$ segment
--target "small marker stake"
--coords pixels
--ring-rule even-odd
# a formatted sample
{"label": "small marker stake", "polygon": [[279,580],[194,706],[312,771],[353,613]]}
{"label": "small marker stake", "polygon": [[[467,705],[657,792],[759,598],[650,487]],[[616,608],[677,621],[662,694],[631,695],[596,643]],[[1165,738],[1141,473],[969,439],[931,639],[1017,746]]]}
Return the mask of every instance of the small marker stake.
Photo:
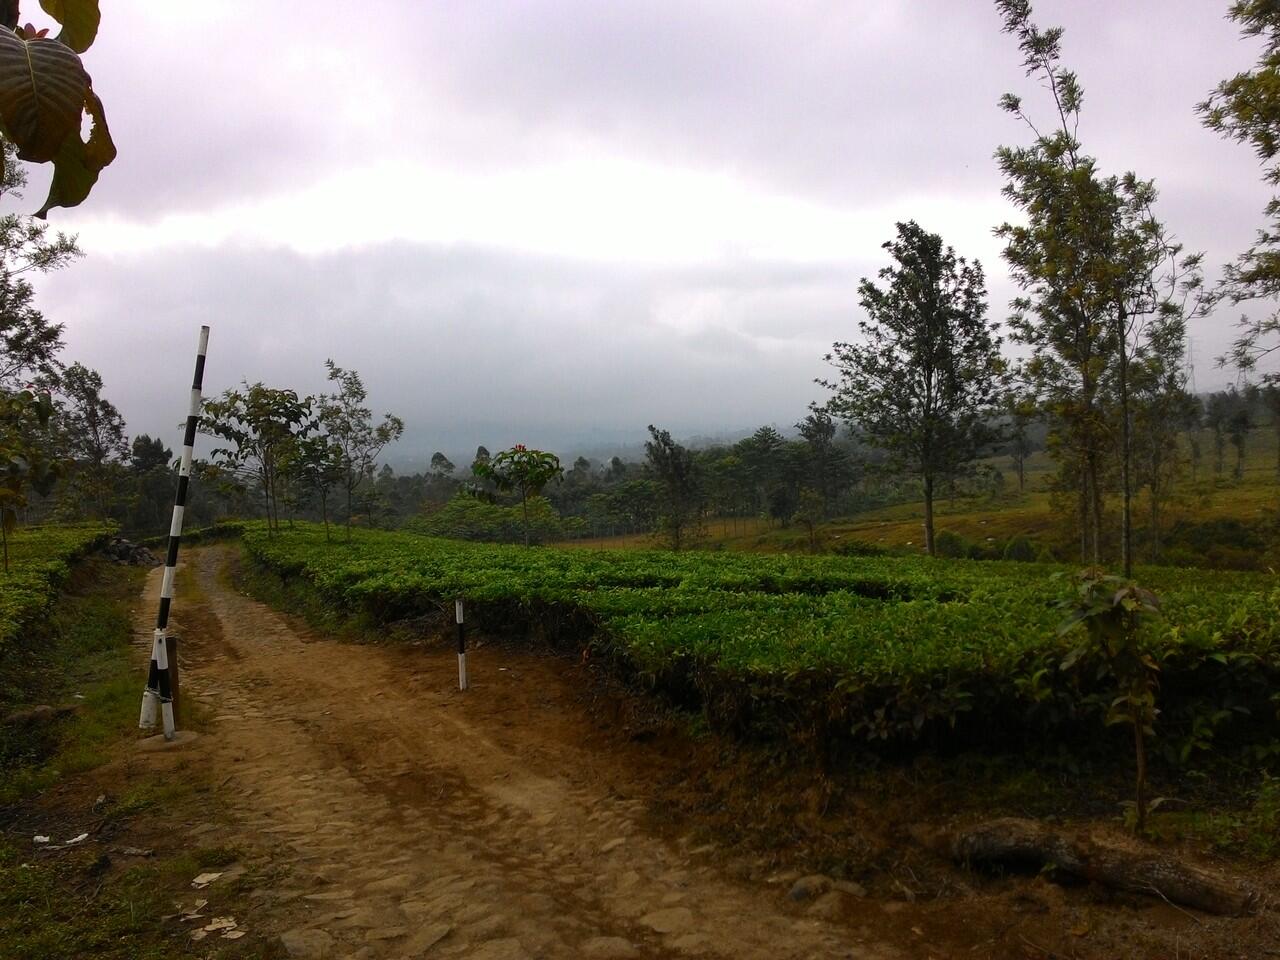
{"label": "small marker stake", "polygon": [[460,598],[455,600],[455,616],[457,635],[458,674],[459,689],[463,691],[468,690],[464,617],[464,609],[463,602]]}

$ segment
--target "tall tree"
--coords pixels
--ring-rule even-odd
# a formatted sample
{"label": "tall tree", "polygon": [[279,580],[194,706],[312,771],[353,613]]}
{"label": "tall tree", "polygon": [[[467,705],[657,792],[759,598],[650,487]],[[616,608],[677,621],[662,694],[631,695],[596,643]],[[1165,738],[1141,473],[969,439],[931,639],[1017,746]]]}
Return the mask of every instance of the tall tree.
{"label": "tall tree", "polygon": [[59,419],[68,454],[77,466],[75,477],[84,497],[94,504],[97,516],[106,517],[110,511],[112,466],[121,463],[129,453],[123,418],[115,406],[102,395],[104,384],[99,373],[75,362],[61,376],[62,413]]}
{"label": "tall tree", "polygon": [[703,486],[696,459],[691,451],[675,441],[667,430],[659,430],[652,424],[647,427],[651,438],[645,444],[647,463],[659,487],[659,524],[673,550],[679,550],[695,537],[701,522],[703,495]]}
{"label": "tall tree", "polygon": [[358,372],[338,367],[332,360],[327,360],[328,379],[338,387],[335,393],[321,396],[318,400],[319,419],[331,440],[340,450],[345,472],[343,486],[346,497],[346,518],[347,536],[350,540],[355,494],[362,484],[373,475],[378,456],[386,446],[400,438],[404,429],[403,420],[387,412],[381,422],[375,424],[371,409],[366,405],[367,391]]}
{"label": "tall tree", "polygon": [[925,547],[930,556],[935,554],[934,519],[935,484],[976,457],[987,437],[983,422],[994,413],[1003,391],[1005,371],[995,324],[988,322],[985,284],[981,265],[958,256],[938,237],[912,221],[897,224],[897,237],[883,245],[895,262],[878,273],[882,286],[866,278],[859,286],[860,300],[868,318],[858,324],[865,343],[837,342],[825,359],[837,369],[837,379],[816,381],[835,393],[827,406],[834,414],[858,426],[868,442],[887,450],[896,461],[919,475],[923,486]]}
{"label": "tall tree", "polygon": [[1003,193],[1024,212],[1024,223],[1003,223],[996,232],[1006,243],[1004,255],[1024,296],[1013,300],[1012,338],[1034,349],[1025,370],[1060,429],[1055,448],[1076,461],[1065,465],[1079,479],[1082,553],[1101,562],[1104,457],[1118,434],[1122,500],[1121,551],[1126,577],[1132,563],[1132,407],[1130,371],[1152,318],[1185,307],[1185,299],[1199,288],[1199,255],[1185,255],[1153,215],[1154,185],[1133,175],[1103,177],[1077,138],[1083,94],[1078,78],[1061,64],[1061,28],[1040,29],[1032,21],[1029,0],[995,0],[1007,33],[1017,38],[1027,75],[1038,79],[1051,94],[1051,125],[1038,126],[1024,110],[1021,97],[1006,93],[1000,106],[1023,122],[1034,136],[1030,147],[1001,147],[996,153],[1006,184]]}

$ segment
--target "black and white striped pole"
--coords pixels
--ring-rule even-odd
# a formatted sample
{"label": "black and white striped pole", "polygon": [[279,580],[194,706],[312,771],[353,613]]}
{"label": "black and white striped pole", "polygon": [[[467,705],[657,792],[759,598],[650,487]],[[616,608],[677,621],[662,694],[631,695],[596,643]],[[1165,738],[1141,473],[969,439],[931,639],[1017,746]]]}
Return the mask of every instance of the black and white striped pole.
{"label": "black and white striped pole", "polygon": [[458,673],[459,690],[464,691],[468,689],[468,683],[466,659],[466,649],[464,615],[464,608],[463,599],[455,599],[455,616],[457,636]]}
{"label": "black and white striped pole", "polygon": [[139,724],[141,729],[150,729],[155,726],[158,707],[162,718],[165,740],[173,740],[176,735],[170,669],[166,645],[168,618],[173,594],[174,578],[193,456],[194,441],[202,400],[202,384],[209,333],[209,326],[201,326],[195,367],[166,556],[147,684],[143,697]]}

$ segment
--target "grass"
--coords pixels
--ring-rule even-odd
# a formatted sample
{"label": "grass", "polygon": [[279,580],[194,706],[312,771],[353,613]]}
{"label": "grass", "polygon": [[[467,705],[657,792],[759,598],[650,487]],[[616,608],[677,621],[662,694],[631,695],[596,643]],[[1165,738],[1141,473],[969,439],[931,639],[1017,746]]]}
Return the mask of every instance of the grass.
{"label": "grass", "polygon": [[[145,768],[122,771],[120,761],[137,735],[137,716],[146,669],[134,640],[132,608],[140,592],[143,570],[87,559],[69,571],[64,592],[47,620],[0,656],[0,671],[6,698],[0,706],[0,719],[37,704],[77,706],[73,714],[56,721],[0,727],[0,956],[7,960],[156,960],[187,952],[188,931],[163,918],[173,913],[175,900],[194,900],[189,880],[202,871],[224,867],[242,856],[234,846],[191,848],[173,844],[173,818],[187,816],[194,807],[204,819],[211,816],[212,791],[197,768]],[[113,835],[120,844],[155,847],[155,855],[144,860],[116,856],[109,845],[93,842],[61,851],[34,852],[30,833],[45,832],[60,840],[89,827],[87,811],[98,794],[108,798],[93,818],[96,838]],[[203,941],[199,955],[206,957],[277,957],[280,949],[251,936],[235,942]],[[219,892],[219,912],[244,916],[248,908],[243,896],[253,879],[245,876]]]}

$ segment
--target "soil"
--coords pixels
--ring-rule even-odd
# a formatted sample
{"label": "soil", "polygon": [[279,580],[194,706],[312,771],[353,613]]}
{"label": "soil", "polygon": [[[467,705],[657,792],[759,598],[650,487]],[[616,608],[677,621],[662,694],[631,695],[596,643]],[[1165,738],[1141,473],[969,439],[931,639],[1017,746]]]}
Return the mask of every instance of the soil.
{"label": "soil", "polygon": [[[886,897],[877,883],[804,876],[811,868],[733,841],[722,825],[733,813],[731,796],[680,797],[706,788],[708,779],[683,775],[709,752],[662,735],[640,736],[619,696],[601,690],[597,672],[574,660],[483,642],[469,654],[470,690],[457,690],[456,657],[445,633],[418,644],[344,644],[236,591],[226,573],[239,554],[225,544],[190,551],[174,608],[174,632],[182,635],[182,692],[208,719],[200,736],[173,750],[208,773],[227,815],[193,827],[203,843],[222,843],[270,864],[272,880],[251,891],[253,939],[278,941],[286,956],[374,958],[467,957],[476,960],[533,957],[931,958],[972,957],[1260,957],[1276,954],[1277,928],[1271,916],[1239,920],[1199,917],[1157,901],[1123,901],[1038,880],[983,879],[956,870],[945,895],[926,900],[907,887]],[[153,610],[161,571],[155,570],[140,610]]]}

